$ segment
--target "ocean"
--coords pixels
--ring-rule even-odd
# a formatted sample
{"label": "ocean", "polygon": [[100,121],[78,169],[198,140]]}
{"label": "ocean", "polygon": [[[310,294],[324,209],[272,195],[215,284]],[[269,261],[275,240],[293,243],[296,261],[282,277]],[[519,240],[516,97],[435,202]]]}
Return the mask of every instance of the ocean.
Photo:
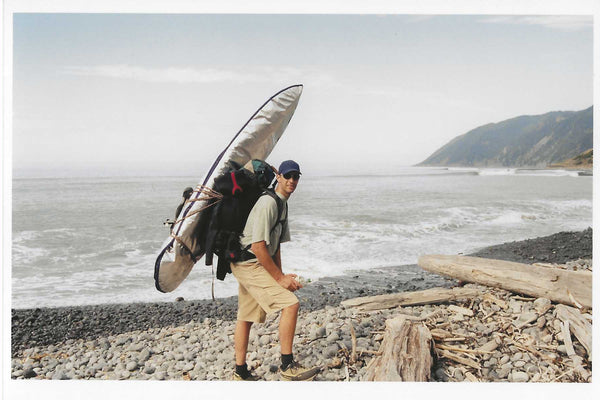
{"label": "ocean", "polygon": [[[308,279],[339,275],[348,271],[414,264],[420,255],[469,253],[486,246],[552,234],[561,231],[577,231],[592,226],[593,196],[591,177],[564,170],[545,170],[405,167],[384,176],[303,176],[289,203],[292,241],[282,245],[283,272],[292,272]],[[12,308],[54,307],[114,303],[173,301],[179,296],[189,300],[211,298],[212,269],[200,260],[185,281],[172,293],[160,293],[155,289],[153,276],[156,257],[169,232],[163,221],[173,217],[184,187],[197,185],[199,177],[117,177],[97,178],[14,179],[12,189]],[[223,282],[215,280],[215,296],[225,297],[237,294],[237,281],[230,274]]]}

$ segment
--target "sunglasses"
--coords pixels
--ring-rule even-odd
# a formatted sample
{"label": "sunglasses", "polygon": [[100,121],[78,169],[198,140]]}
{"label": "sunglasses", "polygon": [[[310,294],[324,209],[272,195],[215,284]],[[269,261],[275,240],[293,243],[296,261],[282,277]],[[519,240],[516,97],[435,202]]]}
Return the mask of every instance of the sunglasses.
{"label": "sunglasses", "polygon": [[300,176],[301,175],[297,172],[289,172],[285,174],[283,174],[283,176],[286,180],[290,180],[288,179],[293,178],[293,180],[299,180]]}

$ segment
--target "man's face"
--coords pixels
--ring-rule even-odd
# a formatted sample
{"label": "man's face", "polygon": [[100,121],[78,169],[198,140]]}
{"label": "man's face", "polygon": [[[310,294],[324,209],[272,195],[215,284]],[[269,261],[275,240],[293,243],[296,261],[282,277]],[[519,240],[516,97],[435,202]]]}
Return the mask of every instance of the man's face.
{"label": "man's face", "polygon": [[294,192],[298,184],[300,175],[297,171],[293,171],[287,173],[283,175],[277,175],[277,179],[278,183],[277,187],[278,191],[282,194],[287,198]]}

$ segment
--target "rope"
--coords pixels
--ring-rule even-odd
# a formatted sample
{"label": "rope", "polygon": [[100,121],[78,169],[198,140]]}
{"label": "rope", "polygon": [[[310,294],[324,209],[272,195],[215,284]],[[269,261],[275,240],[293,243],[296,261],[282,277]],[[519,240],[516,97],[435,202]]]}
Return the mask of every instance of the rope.
{"label": "rope", "polygon": [[199,201],[206,201],[214,199],[217,199],[217,201],[208,204],[204,206],[199,209],[187,214],[173,222],[173,226],[194,215],[199,213],[208,208],[213,206],[219,202],[223,198],[222,194],[206,186],[200,185],[193,191],[198,193],[202,193],[206,196],[193,199],[188,199],[185,203],[189,203]]}
{"label": "rope", "polygon": [[193,192],[202,193],[209,195],[212,195],[219,198],[222,198],[223,196],[220,192],[216,191],[211,188],[207,186],[199,184]]}
{"label": "rope", "polygon": [[[187,215],[174,221],[172,225],[173,227],[177,224],[188,218],[201,212],[206,209],[215,205],[223,198],[222,194],[206,186],[202,185],[198,185],[194,192],[201,193],[205,195],[205,197],[201,197],[194,199],[190,199],[186,200],[186,203],[206,200],[217,199],[214,202],[207,204],[199,209],[187,214]],[[197,262],[196,258],[191,250],[187,246],[182,239],[174,234],[172,228],[170,236],[180,244],[190,255],[193,261]],[[213,300],[214,298],[214,288],[213,289]]]}

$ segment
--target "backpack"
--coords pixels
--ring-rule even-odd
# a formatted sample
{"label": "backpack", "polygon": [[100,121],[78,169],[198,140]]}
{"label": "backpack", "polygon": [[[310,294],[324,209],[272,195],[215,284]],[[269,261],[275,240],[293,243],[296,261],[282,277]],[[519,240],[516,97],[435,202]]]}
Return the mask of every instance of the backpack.
{"label": "backpack", "polygon": [[208,226],[205,249],[205,265],[213,265],[213,255],[217,254],[218,260],[216,278],[223,281],[227,273],[231,273],[230,262],[244,261],[256,257],[248,251],[250,245],[243,249],[239,243],[249,214],[255,204],[261,196],[268,195],[275,199],[278,209],[278,216],[277,221],[271,231],[281,222],[284,207],[282,201],[269,186],[275,177],[275,173],[272,167],[262,160],[253,160],[241,169],[238,165],[233,164],[230,170],[215,179],[213,189],[223,195],[222,199],[213,207]]}

